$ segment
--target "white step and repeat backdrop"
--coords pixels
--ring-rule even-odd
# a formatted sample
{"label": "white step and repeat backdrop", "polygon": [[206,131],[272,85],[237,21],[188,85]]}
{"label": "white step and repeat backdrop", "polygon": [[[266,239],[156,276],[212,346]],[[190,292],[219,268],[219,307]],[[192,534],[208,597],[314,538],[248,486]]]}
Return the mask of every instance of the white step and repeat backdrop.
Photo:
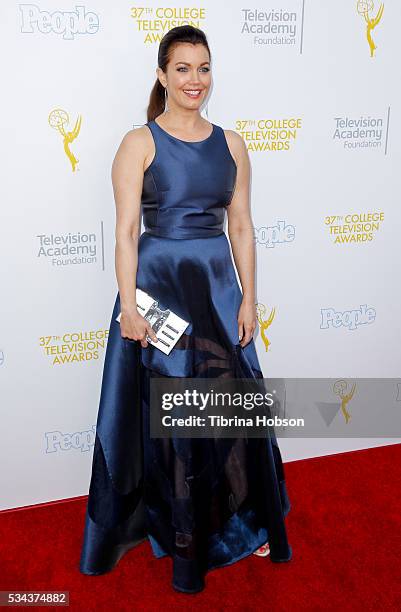
{"label": "white step and repeat backdrop", "polygon": [[[1,225],[2,303],[0,349],[1,413],[1,509],[84,495],[88,490],[95,426],[109,322],[117,290],[114,265],[115,208],[111,180],[111,163],[125,132],[146,122],[146,107],[155,78],[158,44],[165,31],[179,24],[190,23],[206,31],[212,52],[213,92],[202,115],[225,128],[238,131],[247,144],[252,166],[252,213],[257,253],[257,294],[260,325],[254,336],[265,377],[347,377],[399,377],[400,368],[400,285],[397,272],[400,262],[401,95],[399,77],[401,2],[294,0],[250,2],[143,3],[97,0],[77,4],[68,0],[39,1],[33,4],[6,1],[1,3],[2,75],[2,221]],[[283,459],[290,460],[391,443],[399,439],[282,439]],[[339,405],[336,419],[344,419]]]}

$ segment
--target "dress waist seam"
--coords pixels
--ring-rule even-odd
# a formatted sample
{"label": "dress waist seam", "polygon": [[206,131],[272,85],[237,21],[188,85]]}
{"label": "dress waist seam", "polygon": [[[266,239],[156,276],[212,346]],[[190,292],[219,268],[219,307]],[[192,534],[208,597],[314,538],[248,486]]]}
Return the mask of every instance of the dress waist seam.
{"label": "dress waist seam", "polygon": [[145,228],[144,234],[145,233],[159,237],[163,237],[175,239],[205,238],[212,237],[224,234],[224,229],[219,229],[214,230],[199,232],[193,232],[184,233],[180,235],[173,231],[168,230],[164,230],[160,228]]}

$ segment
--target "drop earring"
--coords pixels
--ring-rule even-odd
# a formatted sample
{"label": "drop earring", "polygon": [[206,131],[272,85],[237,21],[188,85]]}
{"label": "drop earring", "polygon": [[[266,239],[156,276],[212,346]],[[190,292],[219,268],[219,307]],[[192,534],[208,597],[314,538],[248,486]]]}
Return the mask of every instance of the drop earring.
{"label": "drop earring", "polygon": [[165,105],[164,109],[164,113],[166,113],[168,111],[167,94],[167,87],[165,87],[164,90]]}

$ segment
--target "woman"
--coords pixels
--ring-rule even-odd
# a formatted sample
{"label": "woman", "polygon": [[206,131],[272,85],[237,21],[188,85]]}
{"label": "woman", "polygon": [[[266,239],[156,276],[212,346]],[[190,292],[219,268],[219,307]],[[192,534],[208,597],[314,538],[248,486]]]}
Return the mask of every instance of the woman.
{"label": "woman", "polygon": [[[151,94],[146,125],[125,134],[113,163],[112,176],[117,214],[116,237],[116,273],[119,289],[113,310],[105,359],[80,569],[84,574],[100,574],[111,570],[128,550],[148,538],[156,557],[170,555],[173,560],[173,588],[186,594],[202,591],[207,570],[234,562],[251,554],[269,555],[272,562],[290,561],[292,552],[287,540],[284,519],[290,509],[279,448],[275,437],[260,439],[151,439],[149,427],[149,392],[151,377],[263,378],[253,341],[256,319],[254,284],[254,240],[249,208],[249,158],[241,136],[203,119],[199,111],[211,87],[211,56],[205,34],[195,27],[183,26],[171,29],[161,40],[158,56],[157,79]],[[168,356],[146,340],[159,341],[149,322],[137,312],[136,287],[141,289],[190,323]],[[242,287],[238,284],[223,223],[227,209],[229,236]],[[138,238],[142,204],[145,232]],[[115,319],[121,311],[120,323]]]}

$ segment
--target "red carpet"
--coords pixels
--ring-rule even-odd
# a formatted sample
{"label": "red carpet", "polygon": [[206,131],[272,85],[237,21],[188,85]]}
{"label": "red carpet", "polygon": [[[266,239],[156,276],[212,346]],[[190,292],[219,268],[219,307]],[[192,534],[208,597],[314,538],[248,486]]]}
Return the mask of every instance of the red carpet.
{"label": "red carpet", "polygon": [[118,610],[200,609],[207,606],[211,610],[253,610],[258,607],[275,611],[352,610],[400,609],[401,583],[401,520],[400,515],[401,445],[394,445],[284,464],[292,507],[287,519],[289,540],[293,550],[293,559],[289,563],[273,564],[268,558],[248,557],[231,566],[210,571],[206,579],[206,588],[201,594],[187,595],[177,593],[171,589],[171,558],[155,559],[147,542],[130,551],[111,573],[100,576],[86,576],[79,573],[78,568],[86,498],[9,511],[0,513],[1,541],[0,590],[65,590],[70,592],[70,610],[105,610],[113,606]]}

